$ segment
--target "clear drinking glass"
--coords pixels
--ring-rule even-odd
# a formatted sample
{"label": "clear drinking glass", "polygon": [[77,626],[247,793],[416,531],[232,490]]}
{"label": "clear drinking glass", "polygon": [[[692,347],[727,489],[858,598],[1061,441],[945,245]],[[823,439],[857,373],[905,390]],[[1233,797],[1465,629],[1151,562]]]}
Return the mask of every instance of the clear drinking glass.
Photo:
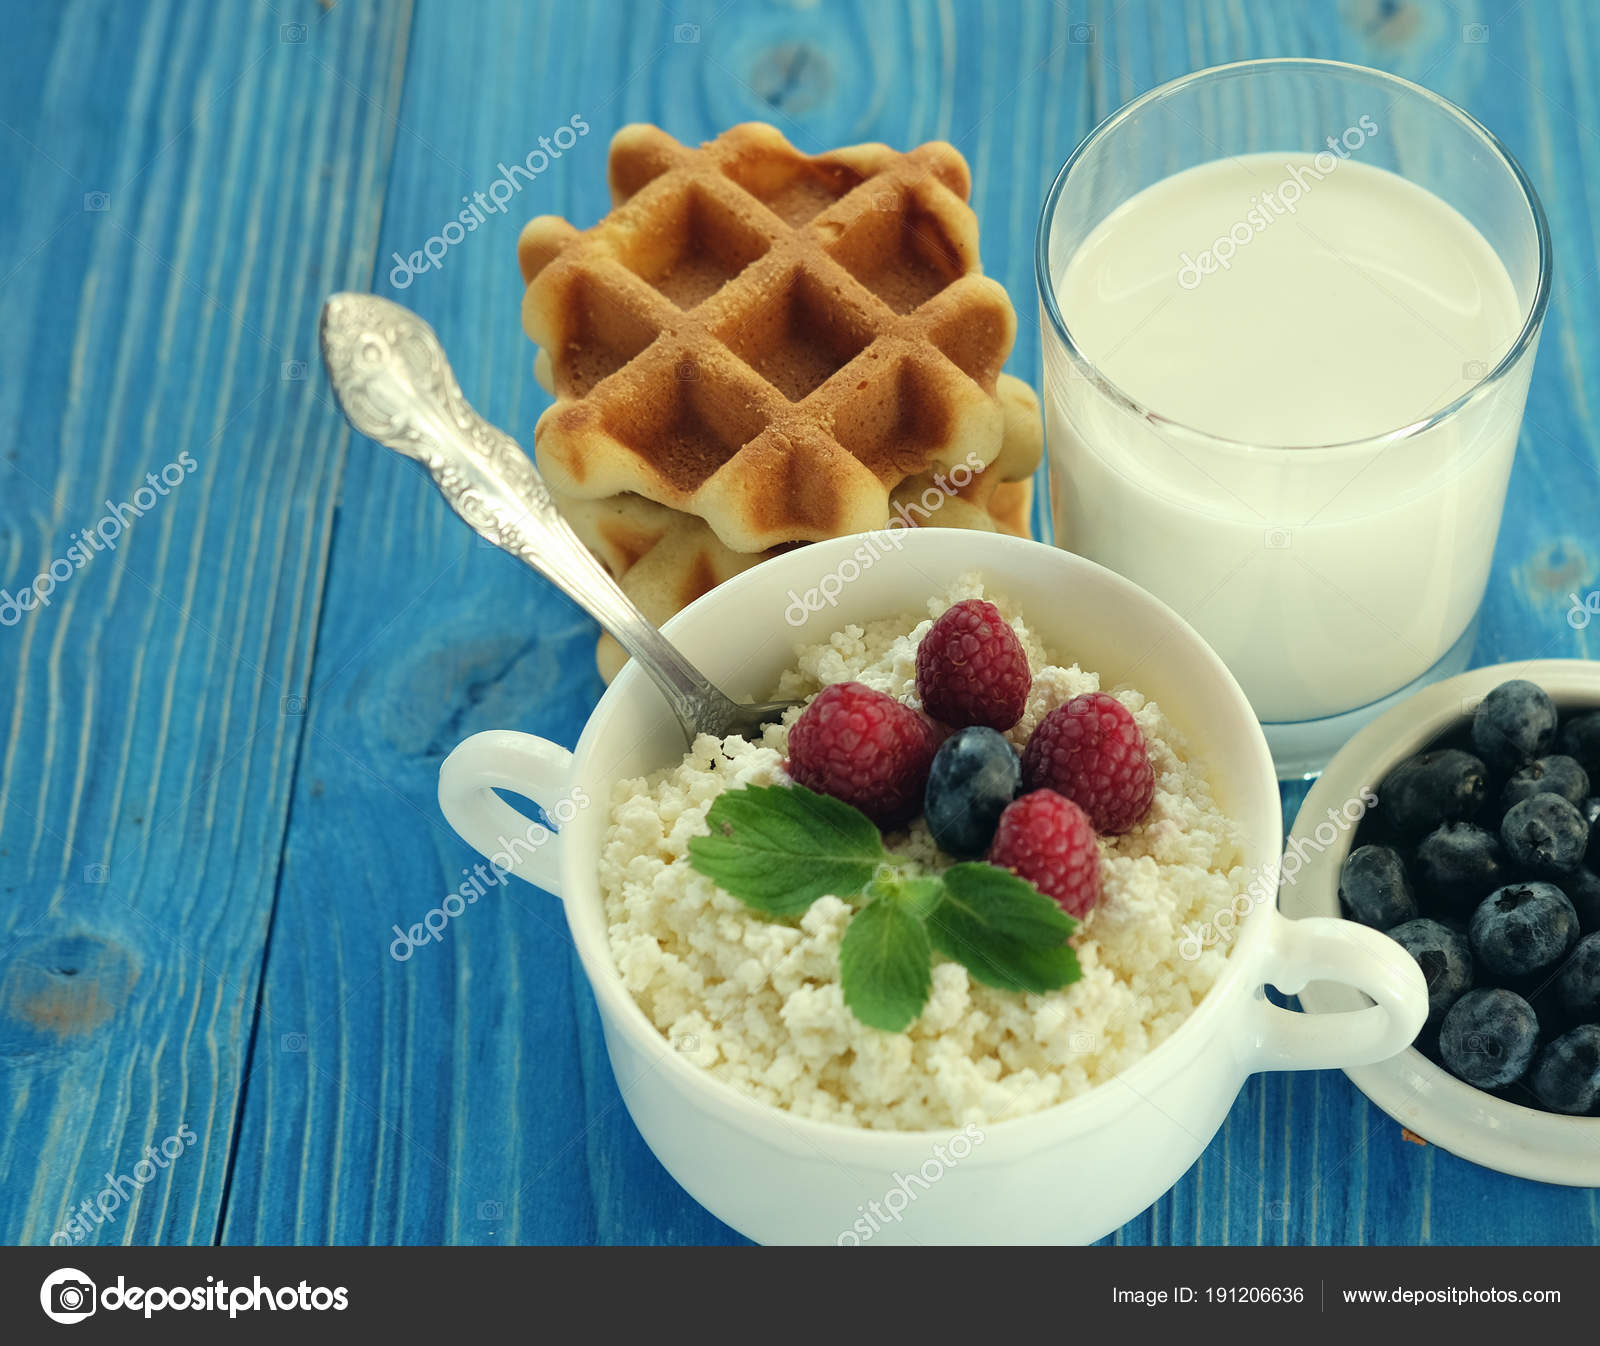
{"label": "clear drinking glass", "polygon": [[[1055,542],[1132,578],[1176,608],[1218,651],[1252,700],[1284,778],[1314,774],[1355,729],[1414,688],[1461,670],[1470,656],[1550,284],[1550,246],[1544,213],[1522,169],[1494,136],[1462,110],[1423,88],[1382,72],[1335,62],[1283,58],[1204,70],[1155,89],[1113,114],[1082,142],[1058,175],[1043,208],[1036,254]],[[1082,349],[1060,295],[1062,272],[1097,225],[1142,190],[1186,168],[1250,154],[1323,153],[1347,129],[1372,124],[1355,157],[1429,191],[1473,224],[1503,265],[1521,314],[1500,350],[1463,351],[1461,392],[1418,420],[1354,441],[1299,440],[1297,447],[1216,437],[1142,403],[1116,384]],[[1194,272],[1174,268],[1173,287],[1223,283],[1220,248],[1197,259]],[[1239,246],[1235,278],[1248,260]]]}

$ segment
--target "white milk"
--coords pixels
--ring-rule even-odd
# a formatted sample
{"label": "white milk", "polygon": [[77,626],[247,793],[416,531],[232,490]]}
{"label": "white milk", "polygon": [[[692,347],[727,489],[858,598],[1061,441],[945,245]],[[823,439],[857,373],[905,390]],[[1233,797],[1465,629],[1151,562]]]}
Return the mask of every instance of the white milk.
{"label": "white milk", "polygon": [[1437,426],[1385,446],[1365,442],[1426,419],[1474,386],[1512,348],[1524,318],[1509,274],[1484,237],[1448,203],[1397,176],[1347,158],[1323,173],[1310,155],[1278,153],[1217,161],[1181,172],[1137,194],[1097,226],[1057,278],[1059,308],[1080,351],[1147,416],[1081,375],[1047,333],[1044,344],[1056,541],[1141,583],[1188,617],[1227,662],[1264,721],[1301,721],[1349,710],[1385,696],[1425,672],[1467,629],[1484,591],[1532,361]]}

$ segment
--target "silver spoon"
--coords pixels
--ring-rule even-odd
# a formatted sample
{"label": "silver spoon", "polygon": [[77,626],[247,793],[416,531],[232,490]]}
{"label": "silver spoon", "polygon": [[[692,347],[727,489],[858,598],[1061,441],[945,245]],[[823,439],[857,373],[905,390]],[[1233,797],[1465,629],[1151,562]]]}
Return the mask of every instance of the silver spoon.
{"label": "silver spoon", "polygon": [[338,293],[326,300],[319,323],[322,353],[332,386],[348,421],[361,434],[423,464],[449,506],[479,534],[539,572],[597,620],[656,682],[691,743],[697,733],[753,736],[797,702],[736,703],[713,684],[644,616],[564,520],[526,452],[507,434],[485,421],[467,404],[433,328],[406,308],[371,294]]}

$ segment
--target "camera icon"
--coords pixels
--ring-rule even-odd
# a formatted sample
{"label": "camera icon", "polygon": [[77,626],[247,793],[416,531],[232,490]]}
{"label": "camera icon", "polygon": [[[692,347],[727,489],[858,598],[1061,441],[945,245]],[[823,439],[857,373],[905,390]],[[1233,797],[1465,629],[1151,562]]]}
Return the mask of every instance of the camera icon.
{"label": "camera icon", "polygon": [[53,1292],[53,1309],[56,1314],[71,1313],[82,1313],[86,1315],[93,1312],[96,1298],[96,1288],[88,1281],[64,1281],[55,1286]]}
{"label": "camera icon", "polygon": [[95,1284],[82,1272],[73,1268],[62,1268],[52,1273],[43,1282],[40,1293],[41,1306],[46,1316],[58,1323],[69,1324],[76,1323],[96,1313],[97,1295]]}
{"label": "camera icon", "polygon": [[681,382],[697,382],[700,377],[700,369],[698,363],[692,359],[685,359],[678,362],[675,369],[676,378]]}
{"label": "camera icon", "polygon": [[502,1202],[495,1200],[479,1202],[477,1206],[477,1217],[479,1221],[499,1222],[505,1218],[505,1210]]}
{"label": "camera icon", "polygon": [[1264,531],[1264,548],[1274,550],[1285,550],[1290,548],[1292,544],[1292,532],[1286,529],[1278,528],[1270,528]]}
{"label": "camera icon", "polygon": [[96,213],[102,213],[108,211],[110,202],[110,195],[103,191],[93,191],[83,194],[83,208],[85,212]]}
{"label": "camera icon", "polygon": [[1072,24],[1069,30],[1069,41],[1074,44],[1093,44],[1096,39],[1096,29],[1094,25],[1083,23]]}
{"label": "camera icon", "polygon": [[1472,1033],[1467,1035],[1464,1041],[1464,1049],[1468,1054],[1495,1057],[1500,1055],[1499,1045],[1494,1038],[1489,1035],[1480,1033]]}
{"label": "camera icon", "polygon": [[1287,1218],[1290,1208],[1287,1202],[1280,1201],[1271,1201],[1264,1204],[1263,1211],[1264,1219],[1280,1222]]}
{"label": "camera icon", "polygon": [[280,42],[286,44],[303,44],[307,37],[307,25],[300,23],[291,23],[280,26]]}
{"label": "camera icon", "polygon": [[1091,1053],[1096,1050],[1097,1040],[1093,1033],[1079,1031],[1071,1034],[1069,1038],[1069,1049],[1075,1053]]}
{"label": "camera icon", "polygon": [[1462,369],[1462,375],[1463,379],[1476,382],[1486,378],[1489,372],[1489,366],[1486,362],[1478,360],[1464,362]]}
{"label": "camera icon", "polygon": [[109,866],[104,863],[92,863],[85,866],[83,870],[83,882],[90,884],[106,884],[109,879]]}
{"label": "camera icon", "polygon": [[308,1044],[307,1034],[300,1032],[291,1032],[280,1035],[280,1049],[289,1053],[302,1054],[306,1052]]}
{"label": "camera icon", "polygon": [[1473,23],[1464,26],[1462,30],[1462,42],[1469,44],[1482,44],[1488,42],[1489,32],[1489,25],[1482,23]]}
{"label": "camera icon", "polygon": [[675,26],[674,31],[674,41],[678,44],[698,44],[700,40],[700,29],[697,24],[682,23]]}
{"label": "camera icon", "polygon": [[280,374],[283,382],[295,382],[304,381],[308,376],[308,366],[306,361],[295,360],[282,363]]}
{"label": "camera icon", "polygon": [[1461,712],[1465,715],[1471,715],[1476,713],[1484,698],[1482,694],[1461,697]]}
{"label": "camera icon", "polygon": [[699,1051],[700,1041],[699,1036],[692,1034],[683,1034],[674,1039],[674,1049],[684,1054]]}
{"label": "camera icon", "polygon": [[872,205],[874,210],[885,212],[896,212],[902,204],[899,192],[885,190],[876,192],[872,196]]}
{"label": "camera icon", "polygon": [[303,715],[307,707],[307,700],[304,696],[296,695],[290,695],[281,699],[281,712],[285,715]]}

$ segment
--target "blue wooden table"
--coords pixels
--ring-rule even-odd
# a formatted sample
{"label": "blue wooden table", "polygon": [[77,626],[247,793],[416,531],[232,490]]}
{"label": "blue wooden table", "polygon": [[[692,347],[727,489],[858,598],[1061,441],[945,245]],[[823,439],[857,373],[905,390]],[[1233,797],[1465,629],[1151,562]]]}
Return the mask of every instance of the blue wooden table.
{"label": "blue wooden table", "polygon": [[[1586,654],[1589,636],[1565,622],[1566,594],[1596,583],[1599,448],[1589,410],[1600,391],[1600,21],[1582,0],[1135,0],[995,5],[956,0],[602,3],[67,0],[8,6],[0,51],[0,584],[13,596],[55,565],[54,589],[29,613],[0,606],[0,1234],[7,1242],[737,1242],[672,1183],[637,1137],[608,1069],[594,1009],[554,898],[513,881],[403,963],[390,956],[393,927],[417,923],[475,858],[441,821],[433,795],[440,758],[469,732],[513,726],[572,744],[599,691],[590,621],[510,559],[474,541],[414,470],[345,430],[316,361],[315,315],[329,291],[368,288],[400,298],[436,325],[476,406],[527,441],[545,403],[520,326],[515,237],[526,218],[553,211],[586,226],[605,210],[605,146],[617,126],[647,119],[692,142],[742,120],[772,120],[803,148],[949,138],[971,159],[986,269],[1009,287],[1020,314],[1012,371],[1036,380],[1039,350],[1029,248],[1043,190],[1081,135],[1130,96],[1191,69],[1256,55],[1325,55],[1390,69],[1454,98],[1503,136],[1538,184],[1555,238],[1555,285],[1475,658]],[[1503,1178],[1406,1139],[1338,1073],[1255,1078],[1196,1168],[1115,1238],[1121,1243],[1600,1242],[1596,1195]],[[576,115],[592,130],[426,272],[394,271],[511,164]]]}

